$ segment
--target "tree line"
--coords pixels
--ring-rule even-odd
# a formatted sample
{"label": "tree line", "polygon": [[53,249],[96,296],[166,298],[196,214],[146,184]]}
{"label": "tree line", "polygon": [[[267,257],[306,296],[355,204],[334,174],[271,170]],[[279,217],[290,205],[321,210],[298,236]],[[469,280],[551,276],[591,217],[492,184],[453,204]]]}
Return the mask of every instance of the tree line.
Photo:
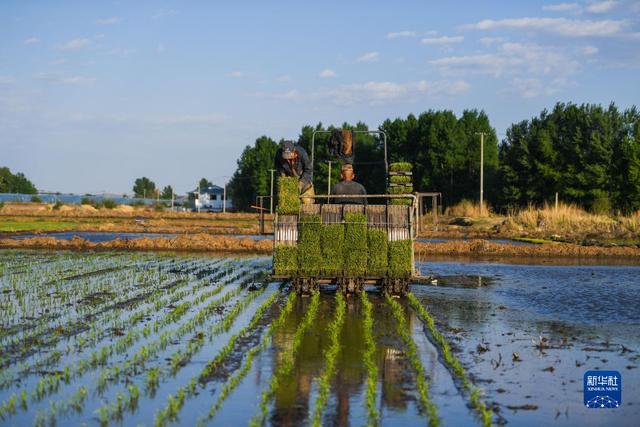
{"label": "tree line", "polygon": [[13,174],[8,167],[0,167],[0,193],[10,193],[33,194],[37,194],[37,190],[33,183],[20,172]]}
{"label": "tree line", "polygon": [[[410,114],[405,118],[387,119],[376,129],[387,134],[387,154],[390,162],[405,161],[414,164],[413,185],[415,190],[441,192],[445,205],[452,205],[464,199],[477,200],[480,180],[480,135],[484,134],[484,197],[496,210],[506,211],[531,204],[538,205],[553,201],[557,191],[562,201],[576,204],[596,212],[632,212],[640,210],[640,114],[635,106],[621,112],[613,103],[607,107],[590,104],[557,103],[551,111],[544,110],[536,117],[511,125],[500,142],[486,113],[476,110],[465,110],[459,117],[451,111],[426,111],[417,116]],[[268,136],[260,136],[252,146],[247,146],[238,160],[237,169],[227,187],[236,209],[249,210],[258,195],[270,195],[270,171],[278,143]],[[381,134],[365,133],[369,127],[361,122],[354,125],[344,123],[338,127],[362,131],[355,136],[355,163],[356,179],[364,185],[369,193],[381,193],[385,190],[384,143]],[[315,126],[304,125],[297,140],[310,154],[313,131],[318,131],[315,140],[314,185],[317,194],[327,194],[329,162],[335,160],[329,156],[327,141],[334,126],[325,127],[320,123]],[[331,179],[333,184],[339,177],[339,164],[332,162]]]}

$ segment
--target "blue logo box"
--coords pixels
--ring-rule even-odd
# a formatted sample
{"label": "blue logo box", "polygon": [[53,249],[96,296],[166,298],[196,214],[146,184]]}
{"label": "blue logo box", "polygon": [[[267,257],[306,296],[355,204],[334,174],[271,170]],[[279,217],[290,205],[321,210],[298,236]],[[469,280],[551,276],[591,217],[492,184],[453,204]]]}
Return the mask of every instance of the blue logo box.
{"label": "blue logo box", "polygon": [[584,405],[588,408],[600,409],[611,408],[618,408],[622,403],[622,379],[621,374],[617,371],[608,371],[590,370],[585,373],[583,378],[584,394]]}

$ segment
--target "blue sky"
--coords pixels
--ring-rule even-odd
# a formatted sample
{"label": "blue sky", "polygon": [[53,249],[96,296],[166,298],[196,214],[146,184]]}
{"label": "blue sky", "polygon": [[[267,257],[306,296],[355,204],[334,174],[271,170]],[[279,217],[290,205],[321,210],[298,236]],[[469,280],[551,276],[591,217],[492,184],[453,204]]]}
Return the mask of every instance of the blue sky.
{"label": "blue sky", "polygon": [[533,1],[475,1],[461,2],[423,1],[366,2],[246,1],[223,2],[79,1],[3,1],[0,5],[0,164],[25,173],[40,189],[76,192],[130,192],[135,177],[148,176],[160,186],[171,184],[178,193],[190,190],[203,175],[221,185],[233,172],[242,149],[263,134],[277,138],[296,138],[303,124],[363,121],[376,128],[383,120],[432,109],[450,109],[457,113],[467,108],[485,109],[500,137],[511,123],[531,117],[559,102],[618,104],[622,109],[639,102],[640,85],[640,0],[543,2]]}

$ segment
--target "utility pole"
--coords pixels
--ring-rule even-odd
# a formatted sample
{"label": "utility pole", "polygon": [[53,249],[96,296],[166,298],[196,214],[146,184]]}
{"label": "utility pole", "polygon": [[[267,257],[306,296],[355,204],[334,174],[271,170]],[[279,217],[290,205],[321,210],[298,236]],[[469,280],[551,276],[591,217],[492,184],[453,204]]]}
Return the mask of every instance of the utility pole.
{"label": "utility pole", "polygon": [[479,134],[481,138],[480,139],[480,212],[482,216],[484,214],[483,191],[483,179],[484,157],[484,138],[487,133],[481,132],[476,132],[476,134]]}
{"label": "utility pole", "polygon": [[225,180],[223,190],[223,213],[226,213],[226,190],[227,182],[225,178]]}
{"label": "utility pole", "polygon": [[273,208],[274,188],[274,175],[275,169],[269,169],[271,178],[270,179],[270,213],[272,216],[273,212]]}
{"label": "utility pole", "polygon": [[328,181],[327,194],[330,195],[331,193],[331,175],[332,161],[328,161]]}

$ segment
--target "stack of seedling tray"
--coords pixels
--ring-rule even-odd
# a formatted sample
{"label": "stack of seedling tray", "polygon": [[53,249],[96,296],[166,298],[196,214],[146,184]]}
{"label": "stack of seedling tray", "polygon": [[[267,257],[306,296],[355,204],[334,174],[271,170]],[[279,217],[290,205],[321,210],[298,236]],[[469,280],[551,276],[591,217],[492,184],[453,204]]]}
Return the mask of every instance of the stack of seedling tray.
{"label": "stack of seedling tray", "polygon": [[[398,162],[389,164],[389,173],[388,194],[405,194],[413,192],[412,175],[412,164],[405,162]],[[406,198],[395,198],[390,200],[390,204],[401,205],[412,205],[412,199]]]}

